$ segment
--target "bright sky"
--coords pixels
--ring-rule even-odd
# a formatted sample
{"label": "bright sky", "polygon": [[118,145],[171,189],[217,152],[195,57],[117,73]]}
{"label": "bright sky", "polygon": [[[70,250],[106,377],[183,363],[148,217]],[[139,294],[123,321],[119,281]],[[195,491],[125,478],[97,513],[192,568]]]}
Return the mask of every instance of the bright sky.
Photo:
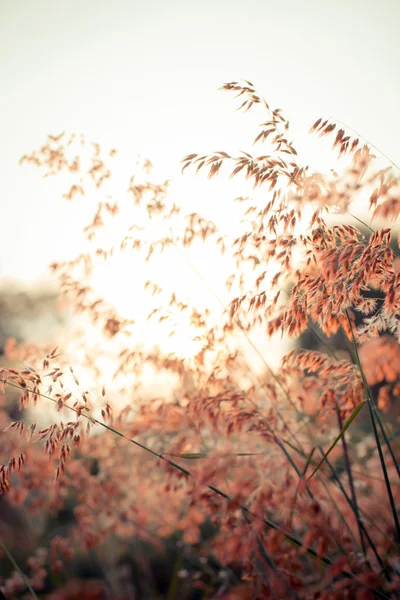
{"label": "bright sky", "polygon": [[[59,214],[68,222],[69,208],[63,207],[49,182],[41,183],[36,171],[18,167],[18,159],[24,153],[40,146],[48,133],[83,131],[88,139],[103,141],[150,158],[170,177],[177,175],[179,159],[187,153],[224,149],[235,153],[252,139],[257,118],[236,113],[233,95],[216,91],[223,82],[245,78],[252,81],[272,106],[283,108],[293,127],[293,137],[305,132],[320,115],[332,115],[358,130],[395,160],[400,160],[398,107],[400,95],[398,26],[400,21],[400,3],[396,0],[281,1],[205,0],[197,3],[180,0],[115,1],[73,0],[66,2],[19,0],[12,2],[0,0],[0,133],[0,167],[2,190],[2,234],[0,238],[0,274],[33,279],[45,270],[54,251],[67,243],[71,233],[51,225]],[[198,178],[194,182],[182,181],[182,194],[210,194],[209,182]],[[322,147],[315,138],[307,143],[299,138],[305,149],[313,148],[314,165]]]}
{"label": "bright sky", "polygon": [[320,116],[332,116],[351,126],[396,161],[400,161],[399,79],[400,47],[398,40],[400,5],[399,0],[306,0],[257,0],[205,0],[196,3],[185,0],[107,1],[0,0],[0,133],[0,168],[2,203],[2,224],[0,240],[0,275],[33,282],[46,273],[50,260],[67,255],[76,231],[76,208],[60,200],[57,183],[41,179],[37,170],[17,166],[21,155],[41,146],[48,133],[83,132],[88,139],[123,149],[134,160],[137,153],[152,160],[165,177],[173,179],[174,192],[180,200],[190,197],[201,213],[203,198],[211,199],[216,207],[235,197],[238,184],[180,175],[179,159],[190,153],[223,150],[237,154],[240,149],[247,149],[263,116],[237,113],[233,95],[217,89],[226,81],[250,79],[273,108],[281,107],[292,124],[292,136],[311,164],[320,169],[331,165],[325,161],[329,144],[306,135],[311,124]]}

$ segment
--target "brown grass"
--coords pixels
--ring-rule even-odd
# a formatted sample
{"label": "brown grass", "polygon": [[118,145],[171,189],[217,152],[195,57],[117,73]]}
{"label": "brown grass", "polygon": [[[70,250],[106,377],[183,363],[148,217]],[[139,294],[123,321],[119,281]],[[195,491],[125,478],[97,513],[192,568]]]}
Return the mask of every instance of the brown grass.
{"label": "brown grass", "polygon": [[[242,176],[265,191],[263,205],[242,198],[251,225],[238,239],[231,240],[211,220],[178,207],[169,199],[167,182],[156,183],[134,176],[127,184],[130,204],[143,221],[122,222],[126,230],[113,246],[99,247],[97,240],[124,210],[123,203],[105,195],[93,205],[93,219],[84,229],[90,250],[69,261],[51,264],[64,302],[74,311],[77,327],[60,350],[8,343],[11,358],[29,366],[1,369],[3,393],[20,389],[21,420],[11,423],[5,405],[1,408],[0,488],[8,505],[23,507],[30,520],[42,523],[37,536],[38,549],[29,558],[7,541],[7,552],[18,557],[21,565],[0,580],[6,598],[21,598],[29,592],[48,598],[129,598],[135,586],[133,574],[123,581],[121,566],[132,553],[131,542],[147,543],[168,561],[172,542],[175,562],[162,592],[149,565],[151,553],[135,554],[151,598],[356,598],[397,598],[400,591],[398,505],[400,498],[398,437],[393,423],[385,422],[385,411],[393,410],[399,391],[400,278],[391,225],[398,218],[400,177],[393,165],[379,170],[370,146],[330,121],[319,118],[309,130],[322,136],[334,135],[333,148],[351,164],[339,174],[323,175],[302,164],[289,135],[289,124],[280,109],[272,110],[250,82],[225,83],[223,90],[238,92],[242,110],[258,109],[264,119],[253,143],[265,143],[265,154],[231,156],[223,151],[204,156],[191,153],[183,159],[183,171],[194,168],[214,178],[228,164],[232,178]],[[109,261],[128,249],[151,267],[173,248],[183,253],[197,243],[208,244],[216,254],[228,253],[235,267],[227,279],[227,290],[233,289],[230,305],[218,315],[175,293],[168,295],[156,279],[147,280],[140,292],[148,299],[148,312],[137,321],[118,313],[114,305],[98,295],[90,280],[101,261]],[[109,191],[116,151],[103,152],[99,145],[63,135],[49,136],[45,146],[21,159],[42,169],[45,176],[67,173],[72,183],[63,198],[72,202],[88,202],[88,190]],[[284,357],[277,373],[266,365],[260,374],[252,366],[239,339],[247,340],[261,356],[251,337],[260,328],[271,336],[279,332],[294,338],[311,329],[323,341],[342,330],[348,345],[340,351],[325,341],[320,350],[293,349]],[[200,348],[193,356],[184,357],[136,342],[142,326],[157,319],[160,328],[171,327],[177,314],[198,336]],[[74,581],[73,556],[85,556],[90,551],[106,573],[103,583]],[[367,238],[353,225],[352,202],[362,194],[368,199],[371,236]],[[155,380],[167,372],[171,388],[160,397],[149,397],[145,374],[150,370]],[[359,433],[356,418],[343,434],[344,423],[355,415],[361,404],[364,414],[369,406],[372,429]],[[68,509],[72,514],[61,535],[54,534],[54,519]],[[155,240],[149,236],[156,222],[165,233]],[[330,224],[330,214],[343,214],[343,224]],[[364,294],[374,289],[384,297],[381,302]],[[96,332],[96,345],[89,345],[89,332]],[[134,277],[134,273],[121,272],[121,278]],[[371,388],[380,384],[377,396]]]}

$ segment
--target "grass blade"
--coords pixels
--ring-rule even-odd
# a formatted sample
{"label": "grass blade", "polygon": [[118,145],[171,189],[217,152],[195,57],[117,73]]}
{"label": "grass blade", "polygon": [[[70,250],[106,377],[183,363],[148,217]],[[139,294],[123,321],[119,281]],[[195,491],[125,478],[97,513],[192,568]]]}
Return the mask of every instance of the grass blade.
{"label": "grass blade", "polygon": [[355,409],[332,444],[331,445],[313,472],[308,478],[309,481],[319,469],[334,448],[341,439],[346,431],[349,427],[367,401],[362,401]]}

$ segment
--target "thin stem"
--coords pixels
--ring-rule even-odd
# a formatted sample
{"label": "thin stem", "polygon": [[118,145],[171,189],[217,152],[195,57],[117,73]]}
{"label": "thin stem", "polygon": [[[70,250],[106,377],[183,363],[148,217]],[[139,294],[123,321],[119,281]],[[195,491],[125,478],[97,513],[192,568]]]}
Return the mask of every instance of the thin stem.
{"label": "thin stem", "polygon": [[304,480],[306,485],[306,489],[310,498],[310,499],[314,501],[314,496],[307,481],[299,470],[296,464],[285,447],[280,439],[275,436],[275,440],[284,453],[292,467],[293,467],[300,480]]}
{"label": "thin stem", "polygon": [[351,330],[353,346],[356,360],[362,379],[369,410],[371,422],[381,464],[382,470],[384,477],[388,496],[393,516],[397,537],[397,543],[400,544],[400,525],[393,495],[389,478],[377,429],[373,409],[374,405],[370,389],[367,382],[361,363],[352,326],[348,311],[346,311],[349,326]]}
{"label": "thin stem", "polygon": [[[390,439],[387,435],[385,428],[384,423],[380,415],[375,402],[373,400],[373,410],[378,422],[381,432],[383,436],[396,469],[398,475],[400,480],[400,466],[396,459],[394,452],[390,443]],[[339,360],[336,354],[319,334],[312,325],[309,325],[309,329],[314,333],[317,338],[328,350],[331,356],[336,360]],[[368,388],[369,392],[368,392],[372,399],[372,393],[367,383]],[[393,435],[391,437],[393,440]]]}
{"label": "thin stem", "polygon": [[[316,477],[319,477],[328,495],[339,514],[355,544],[358,544],[345,518],[340,511],[333,499],[326,484],[322,478],[321,479],[318,472]],[[333,476],[333,481],[338,484],[346,499],[351,503],[351,500],[348,496],[335,469],[326,456],[325,460],[332,472]],[[381,529],[362,508],[359,508],[360,512],[369,523],[371,527],[375,529],[387,540],[386,534]],[[303,458],[307,458],[307,455],[293,446],[286,439],[280,438],[284,443],[300,454]],[[380,478],[368,475],[362,472],[353,470],[353,472],[356,472],[364,477],[373,479],[384,483],[384,480]],[[324,452],[321,446],[317,446],[323,458]],[[315,467],[319,464],[311,459],[310,464]],[[396,485],[400,485],[400,484],[393,484]],[[364,525],[363,528],[365,530]]]}
{"label": "thin stem", "polygon": [[398,170],[400,171],[400,167],[389,157],[376,146],[368,140],[368,139],[361,135],[354,129],[350,127],[341,121],[340,121],[336,119],[332,119],[334,120],[350,131],[351,131],[357,135],[360,139],[364,140],[370,147],[375,149],[377,152],[389,162]]}
{"label": "thin stem", "polygon": [[380,415],[374,402],[372,408],[378,422],[382,435],[387,446],[398,475],[400,480],[400,466],[396,459],[394,452],[390,443],[390,441],[386,433],[383,422]]}
{"label": "thin stem", "polygon": [[[389,581],[390,577],[387,572],[387,568],[384,564],[377,550],[375,545],[368,532],[362,520],[359,520],[360,526],[368,541],[382,570],[385,574]],[[352,501],[348,495],[341,481],[329,459],[327,457],[326,461],[332,473],[333,479],[339,487],[351,509],[355,512],[354,506]],[[324,454],[323,449],[319,447],[322,456]]]}
{"label": "thin stem", "polygon": [[[343,453],[347,471],[349,482],[350,489],[352,500],[353,510],[355,515],[358,528],[362,550],[365,558],[366,556],[366,549],[364,540],[363,531],[361,525],[360,516],[358,506],[353,478],[347,445],[344,433],[342,439]],[[336,403],[336,412],[338,421],[339,431],[342,431],[343,427],[343,422],[338,405]]]}
{"label": "thin stem", "polygon": [[37,595],[31,585],[27,577],[23,572],[8,549],[4,543],[0,539],[0,547],[11,563],[16,571],[19,573],[31,595],[35,600],[39,600]]}
{"label": "thin stem", "polygon": [[393,436],[393,432],[380,414],[377,405],[377,403],[367,382],[368,388],[368,393],[370,394],[372,401],[372,408],[375,416],[378,422],[381,432],[389,451],[397,472],[400,479],[400,468],[398,463],[395,457],[390,440],[395,441],[395,436]]}
{"label": "thin stem", "polygon": [[[284,394],[291,405],[301,420],[304,420],[304,417],[290,397],[289,393],[285,389],[277,376],[268,364],[258,348],[251,339],[244,327],[239,322],[235,321],[234,324],[241,332],[248,343],[260,359],[270,375]],[[221,299],[211,287],[204,277],[192,263],[184,257],[187,263],[193,271],[201,280],[210,292],[225,310],[225,305]],[[183,257],[183,254],[175,243],[173,243],[178,253]]]}

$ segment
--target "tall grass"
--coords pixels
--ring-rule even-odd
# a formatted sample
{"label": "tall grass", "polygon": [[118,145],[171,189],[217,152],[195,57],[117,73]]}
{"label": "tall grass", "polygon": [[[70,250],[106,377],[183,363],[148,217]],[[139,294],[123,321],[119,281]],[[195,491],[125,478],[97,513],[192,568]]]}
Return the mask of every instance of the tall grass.
{"label": "tall grass", "polygon": [[[259,110],[263,121],[253,143],[265,145],[261,156],[216,152],[209,155],[187,154],[182,169],[207,170],[209,176],[243,176],[254,185],[256,200],[241,198],[244,216],[250,216],[249,228],[233,241],[211,219],[176,206],[168,195],[168,182],[153,183],[149,163],[129,181],[126,203],[111,196],[115,149],[105,153],[75,137],[49,136],[46,144],[21,160],[43,169],[46,176],[64,174],[71,179],[67,201],[94,202],[93,220],[84,228],[89,250],[71,261],[52,263],[63,301],[73,309],[77,325],[54,349],[8,342],[8,358],[16,363],[0,372],[5,399],[18,390],[22,420],[10,422],[6,401],[0,410],[2,432],[0,486],[7,502],[26,511],[37,524],[37,552],[29,558],[10,540],[0,542],[4,552],[2,590],[7,598],[40,597],[131,597],[138,588],[130,564],[136,564],[141,592],[153,598],[357,598],[392,598],[400,596],[398,503],[400,499],[398,439],[385,420],[385,411],[392,410],[400,389],[399,317],[399,261],[392,249],[392,226],[400,213],[400,177],[394,165],[381,170],[367,143],[329,120],[317,119],[310,133],[335,136],[332,147],[347,158],[341,173],[322,174],[301,163],[289,134],[289,123],[279,109],[273,111],[249,81],[224,84],[223,89],[238,93],[242,110]],[[188,256],[190,268],[221,305],[220,312],[206,308],[198,297],[169,289],[165,270],[177,268],[170,259],[176,251],[186,260],[188,249],[203,245],[233,268],[226,281],[231,300],[228,307]],[[101,261],[113,261],[126,251],[147,264],[151,279],[135,282],[135,297],[141,297],[144,310],[136,318],[119,312],[109,299],[100,297],[92,280]],[[285,355],[278,370],[271,369],[254,339],[261,329],[270,336],[281,333],[295,339],[310,328],[323,343],[319,351],[297,348]],[[160,335],[196,337],[186,355],[158,343],[146,344],[149,328],[155,321]],[[361,197],[369,213],[372,236],[368,239],[345,219],[353,216],[353,203]],[[101,581],[84,582],[74,565],[90,555],[102,570]],[[151,567],[156,555],[166,563],[171,575],[162,586]],[[153,398],[148,389],[148,370],[155,382],[163,376],[164,393]],[[337,348],[329,342],[338,331],[344,332],[349,347]],[[131,555],[132,540],[148,542],[152,550]],[[49,526],[66,511],[70,517],[58,533]],[[135,275],[115,263],[124,282]],[[359,428],[359,421],[368,412],[371,426]],[[385,299],[379,304],[368,292],[373,289]],[[341,213],[343,224],[333,224],[329,217]],[[255,355],[262,364],[261,371],[251,363]],[[379,381],[378,398],[370,389]]]}

